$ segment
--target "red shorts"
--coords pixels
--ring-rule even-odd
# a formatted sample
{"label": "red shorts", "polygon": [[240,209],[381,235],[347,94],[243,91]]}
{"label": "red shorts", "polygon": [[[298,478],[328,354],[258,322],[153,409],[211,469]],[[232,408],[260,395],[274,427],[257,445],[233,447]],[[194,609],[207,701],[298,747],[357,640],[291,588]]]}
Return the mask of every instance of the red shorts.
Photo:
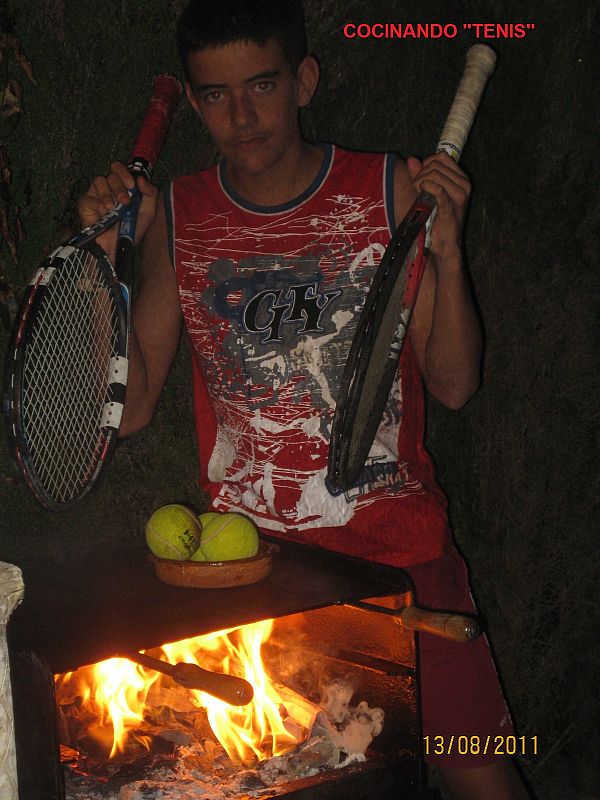
{"label": "red shorts", "polygon": [[[496,750],[504,751],[505,736],[514,734],[511,718],[501,689],[499,679],[487,639],[484,634],[470,643],[457,643],[426,633],[420,633],[418,637],[418,649],[423,737],[423,753],[425,761],[443,766],[469,768],[497,762]],[[477,613],[470,591],[466,564],[453,545],[449,543],[443,556],[433,561],[404,568],[414,580],[416,595],[415,602],[420,606],[437,610]]]}

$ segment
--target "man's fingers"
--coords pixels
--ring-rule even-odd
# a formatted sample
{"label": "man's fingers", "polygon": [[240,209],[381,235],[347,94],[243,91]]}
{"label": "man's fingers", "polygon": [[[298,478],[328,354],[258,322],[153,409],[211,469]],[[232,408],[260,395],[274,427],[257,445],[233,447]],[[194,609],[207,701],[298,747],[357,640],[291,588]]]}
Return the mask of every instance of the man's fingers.
{"label": "man's fingers", "polygon": [[459,166],[457,162],[446,153],[442,151],[443,152],[436,153],[427,157],[423,160],[423,168],[425,168],[432,164],[437,164],[449,171],[461,176],[466,177],[465,173]]}
{"label": "man's fingers", "polygon": [[450,175],[436,168],[423,169],[417,180],[419,186],[419,190],[425,190],[437,198],[439,189],[445,191],[453,201],[459,205],[464,205],[467,201],[470,195],[470,184],[468,179],[463,179],[454,175]]}
{"label": "man's fingers", "polygon": [[471,187],[470,181],[466,175],[446,153],[440,153],[425,159],[421,168],[417,170],[415,166],[419,163],[417,159],[410,159],[409,172],[417,191],[425,191],[438,198],[438,187],[444,189],[451,198],[459,205],[465,205],[470,195]]}
{"label": "man's fingers", "polygon": [[446,153],[438,153],[427,158],[422,163],[417,159],[411,156],[407,161],[408,171],[417,191],[426,191],[438,198],[438,187],[443,188],[454,201],[460,204],[465,204],[470,195],[471,185],[468,177]]}
{"label": "man's fingers", "polygon": [[126,189],[133,189],[135,185],[135,179],[125,164],[119,161],[111,162],[110,169],[111,171],[109,175],[118,177]]}
{"label": "man's fingers", "polygon": [[114,198],[118,202],[125,205],[129,203],[131,198],[131,192],[136,185],[142,196],[151,198],[155,196],[158,188],[144,177],[140,175],[133,177],[127,169],[124,173],[121,169],[117,172],[111,173],[108,177],[108,182]]}
{"label": "man's fingers", "polygon": [[[92,182],[87,192],[79,201],[79,214],[82,226],[88,226],[93,224],[117,204],[127,205],[131,200],[131,190],[137,185],[142,197],[138,218],[138,224],[136,230],[136,240],[141,239],[155,215],[158,190],[153,184],[142,176],[133,176],[122,162],[114,162],[111,166],[111,172],[105,176],[97,176]],[[98,238],[98,242],[112,258],[116,236],[116,227],[110,231]]]}
{"label": "man's fingers", "polygon": [[114,205],[114,198],[112,190],[106,176],[97,176],[93,181],[86,195],[96,199],[102,208],[106,210],[110,208]]}
{"label": "man's fingers", "polygon": [[143,196],[148,197],[154,197],[158,192],[158,188],[144,177],[140,175],[137,179],[137,186]]}
{"label": "man's fingers", "polygon": [[444,152],[440,152],[425,158],[422,163],[422,170],[424,174],[431,169],[436,169],[451,177],[459,183],[464,182],[470,184],[469,178],[466,174],[453,159]]}
{"label": "man's fingers", "polygon": [[[96,197],[109,210],[116,202],[127,204],[131,198],[130,192],[136,185],[136,179],[129,171],[125,165],[120,162],[113,162],[110,173],[105,176],[97,176],[93,181],[87,194]],[[137,176],[137,185],[142,195],[152,197],[157,191],[156,187],[142,176]]]}

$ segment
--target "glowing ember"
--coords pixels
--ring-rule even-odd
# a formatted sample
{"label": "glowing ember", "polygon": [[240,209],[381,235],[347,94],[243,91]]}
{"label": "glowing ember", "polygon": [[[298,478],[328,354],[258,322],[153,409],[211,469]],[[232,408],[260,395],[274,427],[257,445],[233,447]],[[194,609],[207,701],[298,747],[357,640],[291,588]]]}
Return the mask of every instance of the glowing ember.
{"label": "glowing ember", "polygon": [[[233,707],[203,692],[187,690],[194,706],[205,710],[211,729],[233,762],[248,764],[286,753],[304,739],[314,716],[314,706],[291,690],[274,685],[265,668],[261,654],[261,647],[271,634],[273,620],[258,623],[164,645],[156,656],[173,664],[183,661],[197,664],[204,669],[243,677],[254,687],[254,700],[245,707]],[[59,705],[65,706],[77,698],[78,720],[85,724],[86,736],[101,746],[111,760],[132,749],[132,743],[151,749],[151,737],[140,734],[148,692],[156,681],[169,681],[156,672],[145,669],[125,659],[115,658],[56,677],[56,691]]]}

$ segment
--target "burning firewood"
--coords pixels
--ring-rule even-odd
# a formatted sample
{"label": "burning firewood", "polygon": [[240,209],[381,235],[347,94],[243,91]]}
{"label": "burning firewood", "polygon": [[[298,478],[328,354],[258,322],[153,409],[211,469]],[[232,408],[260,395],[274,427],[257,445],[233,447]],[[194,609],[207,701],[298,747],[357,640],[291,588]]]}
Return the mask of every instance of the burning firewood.
{"label": "burning firewood", "polygon": [[318,775],[363,759],[372,739],[382,731],[384,712],[363,702],[352,705],[354,687],[338,677],[325,678],[321,669],[304,695],[290,687],[307,683],[306,659],[298,660],[299,678],[291,668],[294,660],[287,648],[286,685],[273,681],[259,654],[272,629],[272,620],[237,629],[166,645],[156,654],[164,663],[193,662],[207,665],[213,671],[239,675],[252,684],[255,699],[245,706],[233,707],[204,692],[192,689],[153,669],[146,669],[127,659],[115,658],[56,678],[61,735],[68,772],[68,800],[217,800],[259,796],[275,786]]}
{"label": "burning firewood", "polygon": [[[382,731],[384,713],[381,709],[371,708],[363,701],[352,707],[353,688],[343,681],[337,680],[325,687],[323,703],[318,706],[306,700],[300,707],[300,720],[292,721],[299,726],[310,723],[305,740],[287,753],[269,758],[253,769],[244,769],[232,763],[221,745],[213,740],[206,718],[185,696],[189,692],[181,687],[167,688],[156,686],[148,695],[144,736],[177,744],[176,757],[149,765],[147,761],[141,766],[148,777],[123,783],[123,766],[130,774],[132,765],[124,756],[120,761],[119,789],[110,790],[109,786],[100,784],[93,791],[88,787],[82,794],[70,783],[68,800],[189,800],[225,800],[229,798],[258,797],[272,787],[315,775],[365,759],[365,753],[373,738]],[[291,699],[292,691],[280,686],[281,694]],[[78,767],[90,770],[90,759],[85,759]],[[73,764],[74,750],[69,750],[69,758],[64,761]],[[80,786],[80,777],[74,782]],[[103,781],[108,777],[105,771]]]}

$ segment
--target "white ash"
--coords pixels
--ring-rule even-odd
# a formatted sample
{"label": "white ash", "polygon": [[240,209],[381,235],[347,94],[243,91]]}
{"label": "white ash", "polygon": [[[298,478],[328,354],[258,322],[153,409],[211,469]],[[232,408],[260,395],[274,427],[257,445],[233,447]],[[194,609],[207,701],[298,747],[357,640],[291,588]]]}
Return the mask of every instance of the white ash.
{"label": "white ash", "polygon": [[187,784],[180,782],[174,783],[160,782],[138,781],[123,787],[118,796],[118,800],[199,800],[226,800],[227,796],[224,792],[196,781]]}
{"label": "white ash", "polygon": [[384,710],[377,708],[370,708],[366,702],[362,701],[356,706],[349,705],[355,690],[345,681],[337,680],[327,686],[321,704],[322,708],[314,718],[307,740],[292,752],[285,755],[269,759],[258,769],[265,783],[272,785],[288,781],[292,778],[308,777],[317,774],[327,768],[340,768],[366,759],[365,753],[372,741],[383,730]]}
{"label": "white ash", "polygon": [[[378,708],[371,708],[363,701],[354,706],[349,705],[353,695],[353,688],[344,681],[336,680],[326,687],[320,709],[307,701],[299,725],[310,723],[310,730],[305,741],[287,754],[273,757],[263,762],[255,769],[236,769],[229,761],[222,747],[211,740],[195,741],[177,747],[178,758],[175,764],[152,769],[147,779],[133,781],[111,792],[107,786],[86,787],[79,776],[67,776],[66,800],[229,800],[244,795],[253,799],[271,793],[269,788],[366,760],[365,753],[373,738],[380,734],[383,726],[384,712]],[[287,719],[286,726],[298,725],[298,721]],[[164,731],[170,738],[174,731]]]}
{"label": "white ash", "polygon": [[[370,708],[364,700],[354,707],[350,706],[353,690],[346,682],[338,680],[333,682],[327,687],[322,704],[323,711],[318,714],[312,729],[314,733],[316,725],[323,726],[341,752],[349,756],[364,754],[373,739],[383,731],[384,711],[379,708]],[[328,730],[329,725],[333,730]]]}

